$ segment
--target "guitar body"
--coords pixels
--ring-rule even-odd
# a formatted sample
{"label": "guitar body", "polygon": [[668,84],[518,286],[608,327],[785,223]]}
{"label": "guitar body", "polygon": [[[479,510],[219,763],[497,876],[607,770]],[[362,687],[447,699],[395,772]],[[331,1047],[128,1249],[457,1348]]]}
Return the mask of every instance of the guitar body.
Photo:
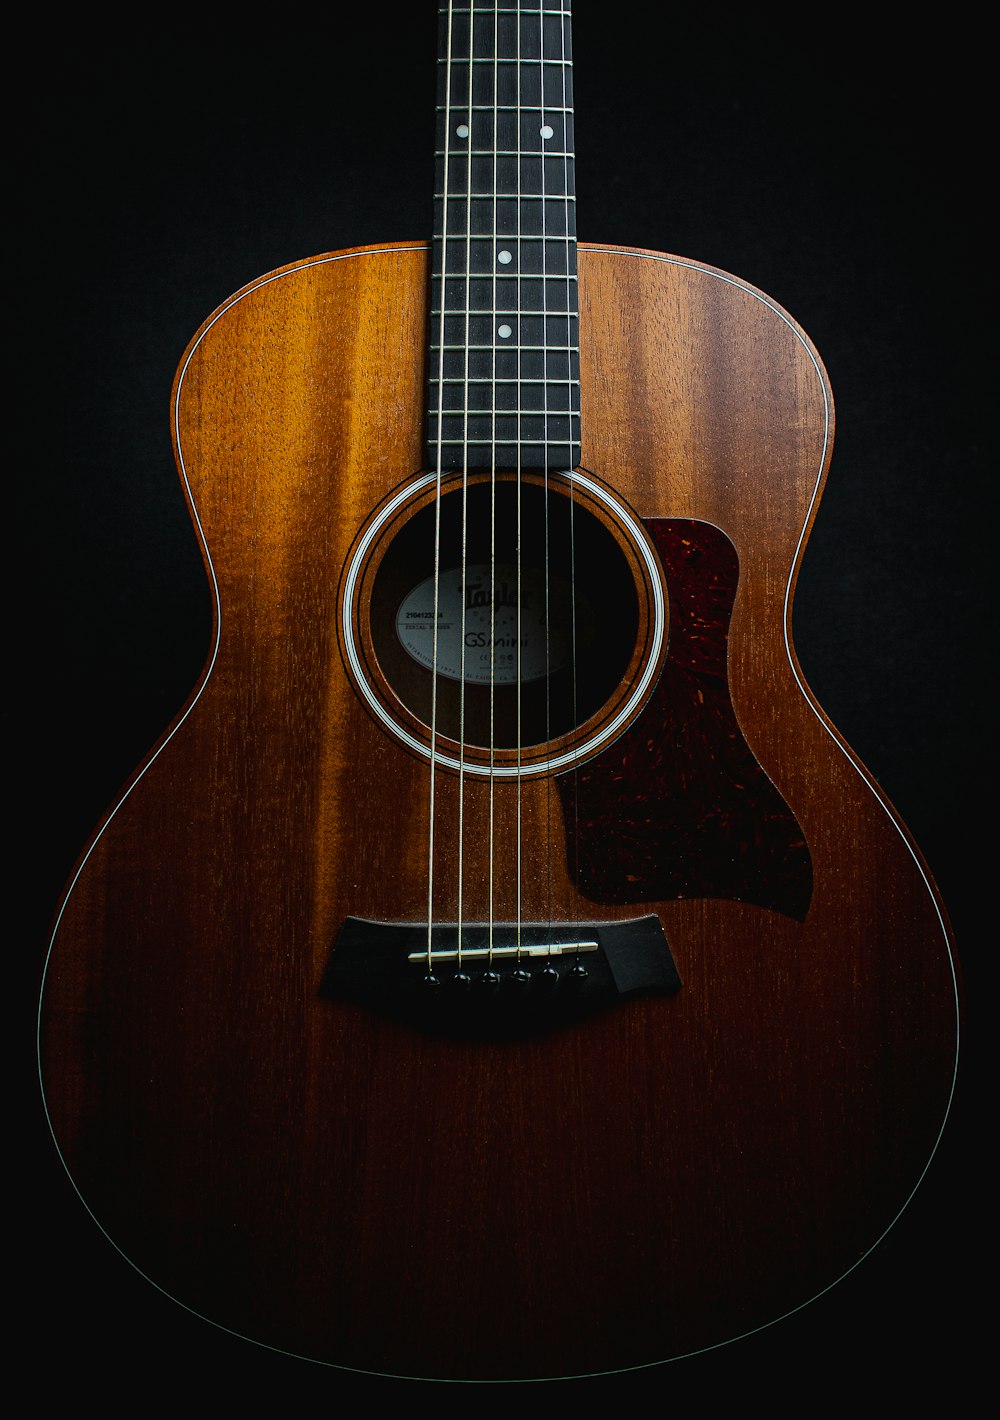
{"label": "guitar body", "polygon": [[[240,292],[199,331],[177,375],[175,425],[179,463],[217,600],[216,641],[200,685],[87,851],[59,916],[43,997],[43,1083],[54,1136],[81,1198],[122,1253],[169,1296],[221,1326],[274,1348],[341,1366],[402,1375],[478,1379],[571,1375],[641,1365],[721,1343],[780,1318],[846,1274],[891,1225],[920,1179],[946,1117],[956,1057],[956,981],[940,902],[908,834],[805,689],[790,642],[791,592],[830,455],[832,411],[826,377],[808,340],[777,306],[745,284],[702,265],[648,253],[583,247],[579,253],[583,470],[635,514],[661,561],[670,623],[661,665],[622,736],[576,770],[587,813],[552,772],[522,783],[524,920],[567,923],[659,918],[682,985],[672,994],[637,995],[568,1024],[495,1038],[430,1029],[322,989],[344,920],[427,921],[429,766],[389,731],[360,692],[344,649],[344,573],[374,512],[422,469],[428,250],[416,245],[335,254],[279,271]],[[664,686],[684,679],[675,647],[700,645],[676,561],[681,546],[729,567],[733,590],[714,620],[716,719],[693,681],[681,748]],[[704,824],[717,783],[742,803],[746,775],[749,764],[791,828],[746,889]],[[465,848],[466,914],[482,921],[488,860],[470,826]],[[439,863],[455,860],[457,775],[438,774]],[[693,737],[710,763],[684,807],[685,764]],[[482,776],[465,786],[467,824],[483,823],[488,790]],[[657,797],[682,805],[673,838],[662,827]],[[512,815],[508,785],[494,807],[501,829]],[[498,915],[513,914],[505,879],[496,885]]]}

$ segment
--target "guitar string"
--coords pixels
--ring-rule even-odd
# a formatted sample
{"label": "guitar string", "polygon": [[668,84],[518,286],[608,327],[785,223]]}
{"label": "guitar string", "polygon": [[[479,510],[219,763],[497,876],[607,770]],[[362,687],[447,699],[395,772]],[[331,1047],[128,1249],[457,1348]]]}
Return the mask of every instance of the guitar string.
{"label": "guitar string", "polygon": [[[434,966],[433,951],[436,786],[437,709],[440,583],[444,404],[445,320],[448,259],[448,202],[446,196],[442,200],[441,249],[441,296],[438,315],[439,329],[435,503],[431,694],[430,774],[429,789],[427,965],[428,975],[433,975]],[[451,81],[452,73],[452,0],[448,0],[446,47],[443,164],[443,192],[447,194],[449,186]]]}
{"label": "guitar string", "polygon": [[[497,397],[497,261],[495,240],[492,267],[492,319],[494,333],[491,354],[491,402],[492,408],[490,454],[490,622],[489,775],[488,956],[488,965],[492,971],[494,958],[495,786],[495,686],[496,637],[496,583]],[[496,6],[493,12],[493,113],[492,117],[493,197],[492,229],[496,237],[498,225],[498,154],[499,10]]]}
{"label": "guitar string", "polygon": [[521,54],[523,50],[523,36],[521,32],[521,9],[518,5],[516,26],[517,36],[517,142],[513,144],[517,151],[517,217],[516,221],[517,241],[517,550],[517,841],[517,927],[516,934],[517,960],[521,961],[521,928],[524,912],[523,854],[524,850],[523,820],[524,802],[523,759],[523,722],[521,718],[521,677],[524,671],[523,634],[523,544],[521,516],[523,512],[523,468],[521,464],[521,436],[524,432],[524,318],[521,313],[524,309],[524,243],[521,231],[521,166],[524,138],[524,110],[521,95]]}
{"label": "guitar string", "polygon": [[[550,467],[550,388],[548,296],[548,272],[545,144],[547,140],[546,85],[543,0],[539,6],[539,63],[540,123],[538,136],[540,177],[542,322],[543,370],[543,470],[544,538],[545,734],[547,756],[551,755],[551,699],[552,677],[551,652]],[[546,914],[550,940],[553,914],[551,833],[552,811],[552,774],[546,776],[545,806],[546,824]]]}
{"label": "guitar string", "polygon": [[471,298],[472,155],[473,149],[472,130],[474,94],[473,36],[475,21],[475,0],[470,0],[468,15],[468,83],[466,133],[465,250],[465,285],[462,452],[461,575],[460,657],[459,674],[459,754],[457,890],[457,968],[460,973],[463,965],[464,935],[464,863],[465,769],[466,669],[468,510],[469,414],[470,408]]}
{"label": "guitar string", "polygon": [[[570,565],[570,611],[572,720],[574,736],[579,723],[577,647],[576,556],[575,521],[575,449],[573,437],[573,418],[569,416],[569,543]],[[571,214],[570,190],[571,180],[569,153],[575,150],[575,130],[571,146],[570,139],[572,120],[570,85],[571,46],[567,45],[572,0],[565,0],[566,12],[560,19],[562,75],[563,171],[566,198],[564,219],[567,236],[570,230]],[[576,741],[573,752],[572,764],[573,862],[579,850],[579,769],[578,746]],[[570,270],[570,246],[566,244],[566,284],[565,297],[569,374],[573,378],[573,340],[570,335],[572,325],[571,312],[575,297]],[[567,408],[573,409],[572,383]],[[578,908],[574,906],[574,922],[578,920]],[[578,942],[582,934],[578,929],[574,934]],[[579,321],[575,340],[579,342]]]}

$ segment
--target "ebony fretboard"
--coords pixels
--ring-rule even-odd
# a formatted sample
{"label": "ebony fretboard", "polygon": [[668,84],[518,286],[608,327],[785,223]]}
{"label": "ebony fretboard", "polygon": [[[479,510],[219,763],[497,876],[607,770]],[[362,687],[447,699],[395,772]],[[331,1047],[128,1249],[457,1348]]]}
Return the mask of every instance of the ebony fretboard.
{"label": "ebony fretboard", "polygon": [[446,468],[571,468],[579,462],[579,384],[570,12],[568,0],[561,5],[440,6],[436,183],[428,429],[430,462]]}

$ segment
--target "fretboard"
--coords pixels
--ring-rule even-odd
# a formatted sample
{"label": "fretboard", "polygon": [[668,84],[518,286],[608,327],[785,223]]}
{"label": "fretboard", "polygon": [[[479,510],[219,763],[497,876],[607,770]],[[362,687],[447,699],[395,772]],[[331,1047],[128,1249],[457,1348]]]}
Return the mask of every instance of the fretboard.
{"label": "fretboard", "polygon": [[482,6],[440,6],[435,214],[428,429],[430,461],[444,468],[571,468],[579,462],[579,358],[570,17],[569,4]]}

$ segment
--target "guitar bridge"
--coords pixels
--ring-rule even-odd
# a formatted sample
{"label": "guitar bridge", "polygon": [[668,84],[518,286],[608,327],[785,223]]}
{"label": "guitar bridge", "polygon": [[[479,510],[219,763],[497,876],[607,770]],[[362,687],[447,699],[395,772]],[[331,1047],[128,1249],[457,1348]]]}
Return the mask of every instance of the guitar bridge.
{"label": "guitar bridge", "polygon": [[576,1020],[609,1009],[630,995],[675,994],[682,985],[658,916],[650,915],[628,921],[597,924],[462,924],[435,924],[429,934],[426,924],[379,923],[351,917],[344,920],[319,991],[324,997],[349,1000],[428,1032],[475,1038],[525,1036],[565,1027]]}

